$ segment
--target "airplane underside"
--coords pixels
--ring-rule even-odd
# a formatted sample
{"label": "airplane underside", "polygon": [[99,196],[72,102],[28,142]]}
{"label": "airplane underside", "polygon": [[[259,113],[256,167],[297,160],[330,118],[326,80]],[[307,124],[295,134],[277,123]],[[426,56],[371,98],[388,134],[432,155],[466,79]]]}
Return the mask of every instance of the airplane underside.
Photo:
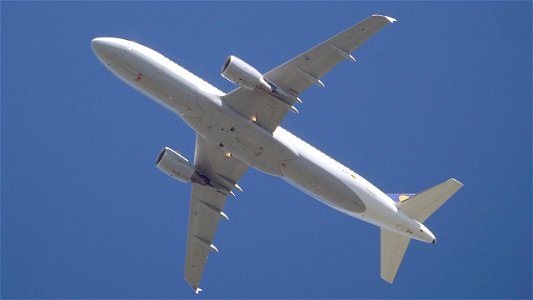
{"label": "airplane underside", "polygon": [[236,182],[249,167],[283,179],[312,197],[341,212],[375,225],[381,228],[381,277],[389,282],[393,282],[410,240],[414,239],[435,244],[435,235],[421,223],[463,186],[453,178],[419,194],[406,196],[396,202],[361,176],[282,128],[279,124],[288,112],[298,113],[295,105],[303,103],[298,94],[313,85],[325,86],[319,78],[342,60],[355,61],[350,54],[381,28],[396,20],[387,16],[374,15],[264,74],[234,56],[227,57],[221,75],[239,87],[227,95],[167,58],[151,49],[131,41],[117,38],[97,38],[92,41],[92,48],[103,64],[114,74],[126,83],[178,115],[197,133],[194,162],[190,161],[180,153],[167,147],[162,150],[157,159],[156,166],[174,179],[192,184],[185,270],[186,281],[197,293],[209,252],[219,252],[213,242],[219,219],[230,220],[224,210],[225,197],[243,189]]}

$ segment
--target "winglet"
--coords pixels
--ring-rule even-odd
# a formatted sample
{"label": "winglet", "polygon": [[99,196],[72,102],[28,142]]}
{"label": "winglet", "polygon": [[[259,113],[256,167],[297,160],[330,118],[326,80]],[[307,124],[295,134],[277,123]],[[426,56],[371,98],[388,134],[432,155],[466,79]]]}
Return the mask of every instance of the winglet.
{"label": "winglet", "polygon": [[386,18],[390,23],[393,23],[397,21],[396,19],[388,16],[376,14],[373,15],[373,16]]}
{"label": "winglet", "polygon": [[195,291],[196,294],[198,294],[202,291],[204,291],[200,288],[196,288]]}

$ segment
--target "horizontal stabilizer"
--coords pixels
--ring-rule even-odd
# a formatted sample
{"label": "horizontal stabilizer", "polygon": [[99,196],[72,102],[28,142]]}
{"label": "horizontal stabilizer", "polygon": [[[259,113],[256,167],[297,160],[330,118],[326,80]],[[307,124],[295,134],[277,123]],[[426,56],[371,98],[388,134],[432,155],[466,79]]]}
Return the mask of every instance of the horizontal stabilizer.
{"label": "horizontal stabilizer", "polygon": [[463,184],[455,179],[452,178],[438,185],[424,191],[404,201],[396,203],[399,209],[410,217],[422,223],[463,186]]}
{"label": "horizontal stabilizer", "polygon": [[381,278],[388,282],[392,284],[396,275],[410,241],[410,238],[404,236],[386,229],[381,228]]}

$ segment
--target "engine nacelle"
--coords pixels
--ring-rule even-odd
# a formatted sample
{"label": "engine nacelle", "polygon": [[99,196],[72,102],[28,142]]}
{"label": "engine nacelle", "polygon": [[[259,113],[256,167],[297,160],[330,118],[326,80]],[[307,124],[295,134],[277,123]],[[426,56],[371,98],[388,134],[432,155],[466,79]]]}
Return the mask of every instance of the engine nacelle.
{"label": "engine nacelle", "polygon": [[233,83],[238,85],[249,90],[253,90],[259,88],[271,92],[273,87],[265,81],[261,73],[251,66],[245,62],[238,58],[234,56],[229,56],[226,60],[222,68],[221,75],[225,78]]}
{"label": "engine nacelle", "polygon": [[179,153],[168,147],[165,147],[159,154],[157,158],[156,165],[160,170],[168,175],[173,178],[180,181],[185,182],[197,181],[199,177],[194,166],[184,157]]}

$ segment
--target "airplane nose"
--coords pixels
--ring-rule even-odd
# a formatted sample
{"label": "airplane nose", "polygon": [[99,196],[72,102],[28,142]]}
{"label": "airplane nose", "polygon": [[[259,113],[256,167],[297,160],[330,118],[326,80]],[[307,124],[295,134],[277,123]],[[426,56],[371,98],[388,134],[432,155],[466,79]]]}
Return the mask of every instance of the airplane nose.
{"label": "airplane nose", "polygon": [[98,38],[94,38],[91,42],[91,47],[93,51],[98,57],[102,58],[104,57],[111,52],[114,47],[114,43],[112,39],[113,38],[99,37]]}
{"label": "airplane nose", "polygon": [[107,37],[96,37],[91,42],[91,47],[94,53],[105,66],[109,67],[113,64],[120,62],[125,56],[131,46],[128,41],[119,38]]}

